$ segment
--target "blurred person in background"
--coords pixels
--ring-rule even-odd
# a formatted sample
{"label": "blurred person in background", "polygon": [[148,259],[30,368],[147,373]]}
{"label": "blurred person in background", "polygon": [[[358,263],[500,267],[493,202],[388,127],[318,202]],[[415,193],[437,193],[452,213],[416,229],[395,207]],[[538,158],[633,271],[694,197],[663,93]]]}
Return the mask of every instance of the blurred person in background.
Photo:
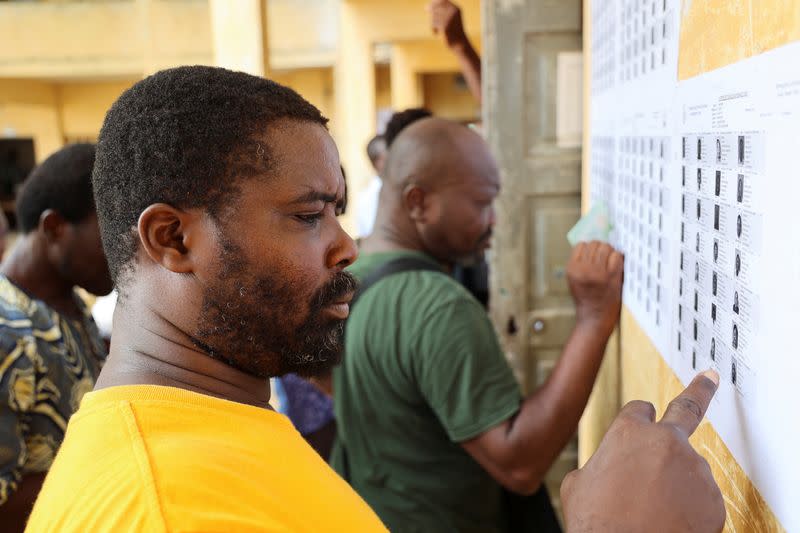
{"label": "blurred person in background", "polygon": [[63,439],[68,419],[78,407],[83,395],[92,389],[107,353],[104,343],[86,305],[74,288],[79,287],[95,295],[105,295],[111,291],[112,284],[101,242],[91,183],[91,174],[95,157],[95,145],[75,144],[59,150],[34,169],[23,185],[17,200],[17,217],[21,234],[0,266],[0,515],[5,531],[21,531],[48,470]]}
{"label": "blurred person in background", "polygon": [[382,184],[381,175],[386,155],[387,144],[383,135],[376,135],[367,143],[367,153],[375,172],[367,185],[359,195],[357,204],[358,210],[356,213],[356,237],[360,239],[369,235],[372,231],[376,216],[380,192]]}

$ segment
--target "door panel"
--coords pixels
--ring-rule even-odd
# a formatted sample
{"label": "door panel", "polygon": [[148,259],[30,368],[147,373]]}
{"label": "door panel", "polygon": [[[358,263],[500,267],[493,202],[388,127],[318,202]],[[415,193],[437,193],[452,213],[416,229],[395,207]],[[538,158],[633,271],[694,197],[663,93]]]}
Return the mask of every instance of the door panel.
{"label": "door panel", "polygon": [[565,298],[569,299],[569,293],[566,281],[566,271],[565,266],[572,250],[565,236],[580,216],[580,205],[573,196],[538,198],[534,196],[528,196],[530,239],[529,249],[530,289],[529,300],[537,307],[547,307],[563,303]]}
{"label": "door panel", "polygon": [[[581,51],[582,36],[579,29],[575,31],[540,31],[533,33],[526,33],[524,37],[524,93],[525,99],[521,103],[525,112],[524,118],[525,128],[526,148],[531,155],[544,155],[561,151],[556,145],[557,58],[559,53]],[[580,157],[578,152],[575,157]],[[575,152],[574,148],[569,151]]]}
{"label": "door panel", "polygon": [[[582,50],[581,0],[487,0],[483,3],[484,39],[483,73],[484,91],[484,129],[501,171],[503,187],[497,203],[497,222],[491,266],[491,315],[509,361],[524,390],[530,392],[542,384],[552,369],[574,324],[574,309],[566,282],[566,264],[571,250],[565,235],[580,216],[581,153],[579,147],[562,147],[557,143],[558,76],[559,54]],[[546,482],[557,509],[560,483],[566,473],[577,466],[577,447],[574,439],[566,448],[547,475]]]}

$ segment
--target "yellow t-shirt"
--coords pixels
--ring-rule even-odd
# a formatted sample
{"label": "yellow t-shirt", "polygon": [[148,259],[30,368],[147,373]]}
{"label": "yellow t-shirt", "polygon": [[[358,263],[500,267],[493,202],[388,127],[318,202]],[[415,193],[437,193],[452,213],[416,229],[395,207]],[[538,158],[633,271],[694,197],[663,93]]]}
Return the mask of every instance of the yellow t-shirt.
{"label": "yellow t-shirt", "polygon": [[222,532],[341,531],[356,532],[387,531],[372,510],[305,442],[286,417],[275,412],[170,387],[138,385],[114,387],[86,394],[77,413],[70,419],[65,439],[42,488],[27,527],[26,532]]}

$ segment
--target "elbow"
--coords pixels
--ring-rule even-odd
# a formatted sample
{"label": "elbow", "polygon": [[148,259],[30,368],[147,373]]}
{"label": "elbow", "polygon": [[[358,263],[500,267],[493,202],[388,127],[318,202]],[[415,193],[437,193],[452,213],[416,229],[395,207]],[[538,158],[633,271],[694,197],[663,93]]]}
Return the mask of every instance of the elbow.
{"label": "elbow", "polygon": [[543,481],[543,476],[532,469],[515,469],[509,473],[506,479],[500,482],[506,489],[514,493],[524,496],[529,496],[535,493],[540,487]]}

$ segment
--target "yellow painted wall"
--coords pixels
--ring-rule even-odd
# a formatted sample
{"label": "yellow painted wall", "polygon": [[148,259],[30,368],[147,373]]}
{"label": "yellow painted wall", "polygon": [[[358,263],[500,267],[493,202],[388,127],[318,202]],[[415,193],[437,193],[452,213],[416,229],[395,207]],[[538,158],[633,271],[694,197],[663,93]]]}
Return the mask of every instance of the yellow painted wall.
{"label": "yellow painted wall", "polygon": [[[747,58],[784,44],[800,39],[800,6],[795,0],[683,0],[678,77],[684,80]],[[637,398],[653,402],[660,415],[670,400],[682,390],[683,386],[637,323],[628,309],[623,309],[619,334],[619,354],[610,354],[606,364],[608,373],[597,385],[593,399],[581,424],[581,459],[585,460],[599,442],[600,429],[606,426],[620,404],[604,402],[604,398],[619,396],[621,404]],[[784,530],[770,509],[710,424],[706,420],[691,439],[692,444],[709,461],[715,478],[722,490],[727,510],[726,532],[778,532]],[[585,72],[591,73],[591,17],[587,1],[584,13]],[[589,192],[590,159],[586,156],[591,150],[589,128],[584,127],[584,192]],[[585,92],[585,121],[591,114],[587,86]]]}
{"label": "yellow painted wall", "polygon": [[[106,0],[87,2],[0,2],[0,133],[34,137],[37,157],[40,161],[68,140],[95,140],[107,109],[118,95],[135,80],[161,69],[182,64],[214,64],[215,56],[213,7],[209,0]],[[419,80],[419,91],[398,108],[426,105],[439,115],[466,121],[478,117],[477,108],[466,91],[457,89],[450,74],[458,71],[458,64],[439,36],[432,35],[426,0],[268,0],[266,9],[269,77],[296,89],[331,119],[331,129],[342,153],[355,196],[372,171],[364,155],[364,146],[375,130],[375,109],[393,107],[397,96],[393,81],[405,77]],[[466,27],[476,47],[480,48],[480,0],[461,0]],[[346,50],[350,61],[359,64],[334,85],[333,68],[337,49]],[[376,47],[389,51],[394,43],[405,51],[404,69],[383,62],[392,54],[381,54],[381,64],[375,65]],[[348,9],[357,16],[342,24],[342,13]],[[357,108],[357,118],[346,116]]]}
{"label": "yellow painted wall", "polygon": [[[337,112],[336,133],[341,155],[348,172],[352,175],[353,190],[357,191],[364,187],[372,173],[371,166],[364,152],[364,147],[375,132],[377,103],[374,88],[376,84],[374,65],[374,46],[378,44],[394,44],[427,39],[432,40],[429,14],[424,10],[429,0],[341,0],[339,6],[339,38],[337,58],[335,69],[335,89]],[[462,8],[467,34],[472,35],[480,34],[480,0],[464,0],[459,2]],[[408,107],[417,97],[403,99],[401,107]],[[403,83],[403,87],[409,87],[412,83]],[[394,80],[395,71],[389,76]]]}
{"label": "yellow painted wall", "polygon": [[390,68],[389,65],[375,65],[375,101],[376,109],[391,107],[392,103],[392,92]]}
{"label": "yellow painted wall", "polygon": [[0,3],[0,77],[62,78],[132,77],[179,64],[210,63],[212,59],[209,10],[207,0],[138,0],[124,2]]}
{"label": "yellow painted wall", "polygon": [[270,62],[273,68],[280,69],[331,66],[335,59],[338,36],[338,0],[268,0],[268,39],[270,51]]}
{"label": "yellow painted wall", "polygon": [[44,82],[24,80],[0,80],[0,135],[21,138],[33,138],[37,162],[41,161],[49,154],[61,147],[63,139],[60,116],[58,109],[56,87],[52,84]]}
{"label": "yellow painted wall", "polygon": [[[0,79],[0,134],[13,132],[15,137],[34,137],[38,161],[62,145],[64,139],[96,139],[108,108],[124,90],[131,86],[136,80],[92,82],[70,82],[58,83],[36,80],[16,80]],[[320,109],[327,117],[334,119],[332,68],[312,68],[273,73],[272,78],[295,89]]]}
{"label": "yellow painted wall", "polygon": [[684,2],[684,10],[681,28],[681,53],[679,59],[679,79],[686,79],[759,54],[787,43],[800,40],[800,4],[795,0],[695,0]]}
{"label": "yellow painted wall", "polygon": [[424,106],[431,110],[437,116],[460,121],[474,121],[480,119],[480,107],[463,81],[459,84],[456,79],[460,76],[453,72],[424,74],[422,78],[424,101]]}
{"label": "yellow painted wall", "polygon": [[270,78],[279,83],[289,86],[295,90],[311,103],[320,109],[323,114],[333,123],[335,119],[335,111],[333,89],[333,72],[331,68],[310,68],[285,71],[274,71],[270,72]]}
{"label": "yellow painted wall", "polygon": [[[0,2],[0,77],[62,78],[87,77],[138,77],[165,68],[182,64],[213,64],[212,30],[209,0],[109,0],[89,2]],[[268,22],[269,62],[276,69],[330,67],[334,62],[338,37],[338,0],[268,0]]]}
{"label": "yellow painted wall", "polygon": [[136,80],[127,81],[92,83],[66,83],[56,85],[62,120],[64,138],[71,139],[96,140],[98,134],[107,111],[121,93],[133,84]]}
{"label": "yellow painted wall", "polygon": [[[424,39],[405,40],[394,42],[392,46],[391,77],[392,89],[392,106],[396,109],[423,106],[426,102],[425,74],[437,74],[459,71],[459,65],[455,56],[443,43],[440,37],[430,36]],[[480,54],[481,44],[480,35],[470,35],[469,39]],[[430,94],[434,89],[427,88],[427,97],[435,99],[436,95],[431,97]]]}
{"label": "yellow painted wall", "polygon": [[121,92],[132,84],[134,80],[114,82],[74,83],[55,83],[33,80],[16,80],[0,79],[0,135],[24,138],[33,137],[37,162],[41,161],[68,141],[95,141],[107,110]]}

